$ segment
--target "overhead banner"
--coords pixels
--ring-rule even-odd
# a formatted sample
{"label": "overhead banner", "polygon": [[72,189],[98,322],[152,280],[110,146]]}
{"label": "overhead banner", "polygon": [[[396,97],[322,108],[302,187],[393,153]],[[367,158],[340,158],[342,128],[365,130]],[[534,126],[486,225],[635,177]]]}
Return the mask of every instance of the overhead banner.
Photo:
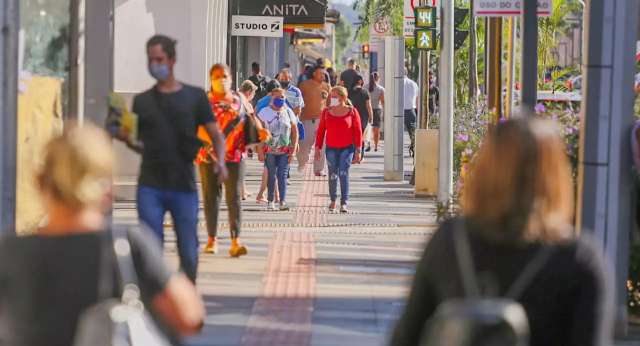
{"label": "overhead banner", "polygon": [[[482,17],[501,17],[518,16],[522,15],[522,11],[524,4],[524,0],[476,0],[474,3],[474,15]],[[543,17],[547,17],[551,15],[552,11],[552,0],[538,0],[538,16]]]}
{"label": "overhead banner", "polygon": [[284,24],[296,25],[305,24],[324,24],[327,10],[327,0],[239,0],[238,15],[251,16],[259,16],[284,17]]}
{"label": "overhead banner", "polygon": [[233,36],[271,37],[283,37],[283,17],[259,16],[248,16],[232,15],[231,32],[232,37]]}

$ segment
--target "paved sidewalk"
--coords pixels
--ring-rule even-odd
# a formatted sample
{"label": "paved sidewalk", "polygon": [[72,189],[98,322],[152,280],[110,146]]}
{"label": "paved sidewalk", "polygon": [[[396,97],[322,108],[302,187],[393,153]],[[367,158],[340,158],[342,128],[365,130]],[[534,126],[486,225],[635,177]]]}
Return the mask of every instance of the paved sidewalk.
{"label": "paved sidewalk", "polygon": [[[224,202],[221,213],[220,254],[200,256],[198,286],[205,299],[207,310],[206,324],[202,334],[189,340],[187,346],[222,345],[289,345],[293,346],[366,345],[386,345],[391,330],[402,308],[418,256],[435,227],[435,206],[432,200],[414,198],[412,187],[405,182],[383,182],[383,152],[369,154],[365,162],[352,168],[350,210],[349,214],[328,214],[327,178],[314,177],[309,168],[298,173],[294,164],[287,198],[292,210],[285,212],[270,212],[254,201],[263,165],[255,160],[248,160],[247,190],[255,193],[243,205],[242,239],[249,247],[249,255],[238,259],[229,258],[226,252],[229,246],[227,217]],[[136,224],[137,220],[134,201],[135,177],[116,182],[117,199],[114,215],[117,222]],[[166,258],[176,267],[177,263],[174,234],[167,228]],[[615,344],[619,346],[640,345],[640,334],[633,328],[631,336]],[[202,212],[199,234],[201,244],[207,240]],[[411,159],[405,157],[406,173],[410,172]]]}
{"label": "paved sidewalk", "polygon": [[[221,212],[220,253],[215,255],[201,255],[198,282],[199,289],[205,298],[208,314],[205,328],[202,334],[188,341],[188,345],[384,345],[401,308],[417,257],[435,226],[435,207],[431,200],[414,198],[412,186],[404,182],[383,182],[383,154],[370,152],[362,165],[354,165],[351,171],[351,196],[349,214],[330,214],[327,209],[329,201],[326,177],[315,177],[308,166],[304,172],[297,172],[295,163],[287,196],[292,210],[285,212],[271,212],[255,202],[255,194],[259,183],[262,166],[257,160],[248,160],[247,189],[254,193],[243,205],[242,239],[249,247],[249,255],[238,259],[229,258],[226,254],[229,245],[226,206]],[[135,201],[135,180],[132,176],[117,183],[114,217],[118,222],[136,224]],[[167,228],[167,258],[176,266],[175,236]],[[204,218],[201,213],[200,241],[205,242]],[[405,157],[407,175],[410,171],[411,159]]]}

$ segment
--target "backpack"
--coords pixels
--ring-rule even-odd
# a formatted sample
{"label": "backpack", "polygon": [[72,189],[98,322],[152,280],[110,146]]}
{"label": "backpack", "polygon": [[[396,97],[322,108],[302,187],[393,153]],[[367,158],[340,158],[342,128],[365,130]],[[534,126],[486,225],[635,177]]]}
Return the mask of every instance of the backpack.
{"label": "backpack", "polygon": [[255,101],[259,100],[267,94],[267,85],[269,81],[267,77],[265,76],[258,76],[260,77],[253,75],[250,79],[257,87],[254,98]]}
{"label": "backpack", "polygon": [[[100,301],[86,309],[80,316],[73,346],[144,346],[148,345],[161,346],[170,346],[171,342],[161,331],[142,302],[138,285],[138,279],[131,252],[131,245],[129,241],[126,228],[116,227],[111,230],[112,239],[105,244],[101,260],[101,274],[98,285]],[[105,277],[110,268],[110,252],[115,256],[119,275],[122,282],[122,296],[118,298],[111,298],[109,292],[112,287],[111,283]]]}
{"label": "backpack", "polygon": [[525,268],[508,290],[504,297],[487,297],[481,295],[473,265],[473,261],[467,232],[464,228],[463,220],[455,220],[453,230],[455,255],[459,266],[460,277],[464,291],[464,297],[445,300],[437,307],[436,311],[425,327],[420,344],[422,346],[529,346],[529,325],[527,316],[524,308],[517,300],[539,272],[544,266],[551,254],[552,247],[548,246],[543,246]]}

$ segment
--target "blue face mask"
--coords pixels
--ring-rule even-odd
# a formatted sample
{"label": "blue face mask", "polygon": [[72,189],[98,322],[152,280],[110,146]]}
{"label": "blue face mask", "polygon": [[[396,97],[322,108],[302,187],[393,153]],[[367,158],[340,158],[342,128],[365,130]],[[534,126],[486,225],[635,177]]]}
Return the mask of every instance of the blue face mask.
{"label": "blue face mask", "polygon": [[156,64],[154,63],[149,65],[149,72],[152,77],[159,81],[164,81],[168,79],[170,74],[169,68],[168,65],[164,64]]}
{"label": "blue face mask", "polygon": [[280,108],[284,106],[285,102],[285,99],[283,98],[274,98],[273,100],[273,104],[276,108]]}

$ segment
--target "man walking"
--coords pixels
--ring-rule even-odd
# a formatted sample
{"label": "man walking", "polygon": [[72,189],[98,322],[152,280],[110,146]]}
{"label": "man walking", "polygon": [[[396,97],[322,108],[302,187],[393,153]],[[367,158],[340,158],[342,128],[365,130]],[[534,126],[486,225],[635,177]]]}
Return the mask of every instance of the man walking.
{"label": "man walking", "polygon": [[405,67],[404,80],[404,122],[405,128],[409,135],[411,143],[409,148],[410,156],[414,158],[415,148],[415,135],[417,112],[417,107],[419,95],[419,88],[416,82],[415,82],[409,78],[407,69]]}
{"label": "man walking", "polygon": [[[198,127],[203,126],[212,140],[213,147],[220,157],[224,157],[224,139],[216,124],[204,90],[179,82],[174,75],[174,68],[176,61],[175,41],[167,36],[155,35],[146,43],[149,73],[158,81],[154,87],[136,96],[133,103],[133,112],[139,116],[138,128],[140,143],[132,143],[124,133],[117,138],[124,141],[129,147],[142,155],[142,160],[137,192],[137,207],[140,220],[151,228],[163,244],[164,237],[164,216],[167,211],[171,214],[177,239],[181,268],[192,281],[196,281],[198,258],[198,240],[197,233],[198,211],[198,196],[196,188],[193,162],[201,145],[196,136]],[[227,171],[223,159],[211,167],[222,181],[227,178]]]}
{"label": "man walking", "polygon": [[258,100],[264,97],[267,93],[267,84],[269,81],[269,79],[261,73],[261,68],[258,62],[252,62],[252,76],[249,77],[249,80],[255,84],[257,88],[254,99],[254,107]]}
{"label": "man walking", "polygon": [[354,59],[350,58],[347,63],[348,65],[346,70],[342,72],[340,76],[340,80],[342,84],[347,90],[350,94],[352,88],[353,88],[356,77],[361,74],[356,70],[356,64]]}
{"label": "man walking", "polygon": [[[300,149],[297,156],[299,164],[299,168],[301,171],[309,160],[309,156],[315,140],[321,114],[326,105],[326,101],[330,92],[330,86],[325,81],[325,69],[321,66],[315,66],[312,70],[312,78],[303,82],[299,86],[303,96],[304,108],[303,106],[300,118],[304,127],[304,140],[301,142]],[[314,160],[314,172],[316,176],[322,176],[325,163],[323,154],[320,160]]]}

